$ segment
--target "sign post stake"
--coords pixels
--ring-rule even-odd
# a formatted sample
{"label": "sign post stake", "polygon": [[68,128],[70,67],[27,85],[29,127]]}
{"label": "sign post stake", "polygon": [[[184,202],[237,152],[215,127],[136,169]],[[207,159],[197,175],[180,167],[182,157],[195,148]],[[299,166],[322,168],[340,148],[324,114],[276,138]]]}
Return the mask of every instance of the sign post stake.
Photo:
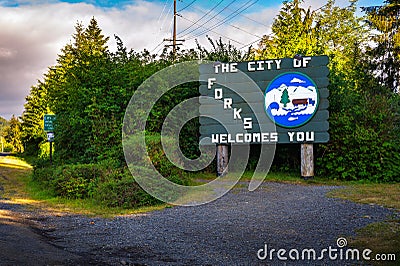
{"label": "sign post stake", "polygon": [[217,145],[217,176],[223,176],[227,174],[228,170],[228,145],[219,145],[221,144]]}
{"label": "sign post stake", "polygon": [[50,145],[50,165],[52,165],[52,143],[53,143],[51,140]]}
{"label": "sign post stake", "polygon": [[313,149],[313,144],[301,144],[301,175],[304,179],[313,178],[314,176],[314,168]]}

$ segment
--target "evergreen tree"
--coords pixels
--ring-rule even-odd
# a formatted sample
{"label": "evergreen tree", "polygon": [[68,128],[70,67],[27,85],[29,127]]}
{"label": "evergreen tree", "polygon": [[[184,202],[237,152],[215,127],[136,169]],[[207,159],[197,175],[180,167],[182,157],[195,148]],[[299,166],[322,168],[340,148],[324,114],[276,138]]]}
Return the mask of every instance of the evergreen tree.
{"label": "evergreen tree", "polygon": [[95,160],[96,155],[91,144],[97,132],[93,132],[93,125],[95,121],[91,111],[94,107],[99,99],[101,99],[109,88],[109,81],[106,77],[109,71],[107,67],[109,62],[106,44],[109,38],[104,36],[95,19],[92,18],[86,30],[81,24],[77,24],[75,28],[76,32],[73,36],[74,41],[64,47],[55,67],[50,70],[47,76],[49,85],[49,99],[50,107],[57,116],[55,132],[57,140],[55,144],[56,155],[63,160],[74,162],[82,160],[88,162]]}
{"label": "evergreen tree", "polygon": [[368,21],[371,26],[377,33],[373,35],[373,40],[377,45],[369,50],[370,60],[370,72],[374,74],[379,79],[380,83],[392,91],[396,92],[400,92],[400,13],[400,0],[386,0],[384,6],[376,6],[364,8],[368,15]]}
{"label": "evergreen tree", "polygon": [[[375,28],[369,29],[360,19],[355,16],[356,8],[355,2],[351,1],[349,6],[343,8],[336,6],[334,0],[329,0],[326,5],[315,11],[305,10],[300,7],[301,0],[295,0],[291,2],[285,2],[281,11],[274,21],[272,29],[272,37],[267,37],[261,42],[260,49],[256,51],[256,58],[292,57],[296,54],[308,55],[316,55],[325,54],[329,56],[330,82],[329,88],[330,92],[329,100],[330,116],[330,142],[320,146],[321,158],[317,160],[318,168],[322,174],[336,178],[351,179],[366,179],[392,181],[396,179],[400,170],[400,164],[398,159],[399,127],[399,107],[395,108],[397,98],[378,94],[381,90],[379,85],[371,74],[383,75],[385,82],[380,82],[394,89],[396,85],[396,72],[399,68],[395,63],[396,58],[394,41],[389,48],[379,45],[371,62],[380,62],[381,68],[377,65],[371,64],[373,71],[368,72],[364,60],[364,51],[368,44],[368,34]],[[391,9],[378,9],[385,11],[388,16],[396,19],[391,21],[387,36],[396,36],[395,25],[398,25],[398,12],[393,11],[396,5],[391,5]],[[295,147],[291,146],[286,147],[278,146],[277,149],[287,149],[277,154],[294,154]],[[293,159],[282,156],[275,161],[280,161],[285,164]],[[282,103],[286,102],[285,95],[282,95]],[[354,148],[363,146],[361,150],[354,150]],[[399,0],[389,0],[391,4]]]}
{"label": "evergreen tree", "polygon": [[7,142],[13,146],[13,150],[16,152],[23,152],[23,145],[21,139],[21,123],[18,118],[13,115],[10,121],[9,120],[9,124],[4,130],[4,137]]}
{"label": "evergreen tree", "polygon": [[282,93],[281,99],[280,103],[284,104],[284,107],[286,107],[288,102],[289,104],[290,102],[290,101],[287,89],[285,88],[283,92]]}
{"label": "evergreen tree", "polygon": [[8,122],[5,118],[1,117],[0,118],[0,136],[4,135],[3,134],[3,132],[4,128],[8,125]]}
{"label": "evergreen tree", "polygon": [[21,137],[24,144],[26,148],[25,153],[32,155],[38,155],[39,149],[39,145],[46,140],[46,136],[43,127],[43,120],[44,114],[49,112],[47,96],[47,85],[45,82],[39,81],[37,85],[31,87],[30,94],[26,98],[26,102],[24,106],[24,110],[21,118],[22,122],[21,127],[22,133]]}
{"label": "evergreen tree", "polygon": [[313,25],[315,16],[315,12],[308,9],[306,10],[301,7],[302,0],[295,0],[291,1],[284,1],[283,6],[278,15],[274,20],[272,27],[273,37],[265,36],[260,43],[260,47],[256,52],[256,58],[275,58],[292,57],[296,54],[309,55],[309,56],[314,55],[320,52],[317,46],[316,31]]}

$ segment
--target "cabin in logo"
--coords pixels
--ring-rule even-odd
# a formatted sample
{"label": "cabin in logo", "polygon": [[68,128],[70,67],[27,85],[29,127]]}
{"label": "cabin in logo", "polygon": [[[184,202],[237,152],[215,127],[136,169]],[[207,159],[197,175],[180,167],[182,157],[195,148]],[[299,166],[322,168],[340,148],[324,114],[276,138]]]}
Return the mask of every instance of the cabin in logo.
{"label": "cabin in logo", "polygon": [[296,106],[301,105],[299,104],[304,105],[308,105],[308,99],[293,99],[292,102],[293,105]]}
{"label": "cabin in logo", "polygon": [[309,98],[307,99],[294,99],[292,100],[292,104],[295,106],[302,105],[306,105],[311,104],[313,107],[315,104],[315,100],[311,99],[313,98]]}

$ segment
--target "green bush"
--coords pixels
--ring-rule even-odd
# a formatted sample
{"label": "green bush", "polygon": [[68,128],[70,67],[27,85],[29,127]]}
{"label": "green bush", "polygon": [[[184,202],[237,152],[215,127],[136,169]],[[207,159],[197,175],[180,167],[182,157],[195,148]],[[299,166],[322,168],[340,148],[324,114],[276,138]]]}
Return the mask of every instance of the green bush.
{"label": "green bush", "polygon": [[97,183],[104,179],[104,169],[95,164],[82,164],[80,165],[67,165],[61,166],[56,168],[55,173],[54,179],[52,181],[57,195],[68,198],[85,198],[93,196]]}
{"label": "green bush", "polygon": [[330,119],[330,133],[331,139],[329,143],[319,146],[320,154],[317,160],[317,166],[318,174],[324,176],[334,179],[349,180],[367,180],[375,182],[400,182],[400,135],[398,126],[399,120],[399,114],[391,104],[391,99],[385,95],[361,94],[357,96],[348,94],[347,99],[353,103],[343,107],[338,111],[331,112]]}
{"label": "green bush", "polygon": [[13,145],[8,143],[4,143],[3,150],[5,152],[13,152],[14,149]]}
{"label": "green bush", "polygon": [[142,206],[154,205],[160,203],[159,201],[148,194],[139,186],[132,175],[127,171],[126,171],[117,176],[112,177],[114,178],[110,178],[106,181],[99,184],[93,197],[100,203],[109,207],[113,207],[132,208]]}
{"label": "green bush", "polygon": [[[189,180],[185,176],[185,171],[177,167],[169,160],[165,154],[164,150],[161,143],[161,136],[158,134],[152,134],[150,135],[146,135],[145,139],[146,143],[146,151],[142,148],[139,142],[140,140],[140,136],[133,135],[126,139],[124,143],[126,150],[129,150],[129,154],[126,152],[127,161],[136,165],[145,165],[149,167],[151,163],[157,170],[161,174],[165,177],[169,178],[169,177],[179,184],[188,184]],[[178,148],[178,144],[176,140],[172,138],[164,137],[164,145],[177,149]],[[182,163],[179,158],[179,157],[174,154],[171,154],[172,158],[178,165],[182,165]],[[178,178],[174,177],[178,176]]]}
{"label": "green bush", "polygon": [[[91,198],[100,204],[111,207],[134,208],[134,207],[152,205],[161,203],[160,201],[151,196],[143,190],[135,180],[134,176],[142,176],[140,177],[154,176],[154,172],[146,167],[134,165],[130,167],[131,173],[126,166],[124,167],[119,167],[119,159],[110,159],[104,160],[96,164],[70,164],[50,167],[48,159],[42,158],[34,161],[33,181],[40,184],[43,188],[49,191],[55,196],[73,199]],[[182,185],[189,185],[190,181],[184,171],[173,166],[166,157],[162,148],[159,134],[146,137],[149,158],[144,152],[137,149],[137,142],[139,139],[134,137],[130,140],[131,150],[130,159],[152,161],[156,169],[162,173],[166,178],[172,182]],[[160,193],[167,195],[170,200],[176,199],[179,195],[172,191],[165,191],[165,188],[160,187]],[[172,139],[165,138],[167,145],[174,145]]]}
{"label": "green bush", "polygon": [[71,165],[67,165],[56,167],[48,166],[46,160],[37,160],[37,164],[34,168],[32,180],[40,184],[47,189],[53,192],[57,196],[76,199],[79,198],[84,198],[91,197],[99,181],[104,178],[105,171],[98,165],[93,164]]}

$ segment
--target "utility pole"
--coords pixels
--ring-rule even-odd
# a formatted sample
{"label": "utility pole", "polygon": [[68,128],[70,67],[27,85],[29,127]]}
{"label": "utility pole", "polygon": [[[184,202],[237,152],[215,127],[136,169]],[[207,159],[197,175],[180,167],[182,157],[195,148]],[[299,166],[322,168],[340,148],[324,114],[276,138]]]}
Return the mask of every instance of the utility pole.
{"label": "utility pole", "polygon": [[165,45],[165,47],[169,47],[172,46],[173,54],[175,60],[176,55],[176,51],[177,45],[183,45],[180,43],[176,43],[179,42],[184,42],[184,40],[177,40],[177,30],[176,32],[177,26],[177,15],[178,17],[177,10],[176,6],[177,8],[176,0],[174,0],[174,8],[173,25],[173,38],[171,39],[164,39],[164,41],[172,41],[172,45]]}

